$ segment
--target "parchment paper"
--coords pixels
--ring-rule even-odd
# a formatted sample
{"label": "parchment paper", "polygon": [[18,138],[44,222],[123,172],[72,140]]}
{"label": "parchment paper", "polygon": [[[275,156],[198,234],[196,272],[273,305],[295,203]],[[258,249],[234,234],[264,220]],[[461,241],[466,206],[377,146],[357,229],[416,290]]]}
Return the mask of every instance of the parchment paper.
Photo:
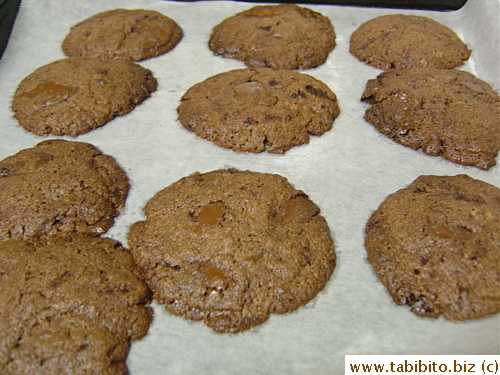
{"label": "parchment paper", "polygon": [[199,2],[179,2],[136,0],[102,0],[98,1],[60,0],[24,0],[7,50],[0,64],[0,160],[45,139],[23,130],[13,118],[10,108],[13,94],[20,81],[37,68],[64,56],[60,46],[72,25],[100,11],[116,8],[144,8],[157,10],[172,18],[183,28],[185,36],[177,47],[166,55],[139,63],[151,70],[159,82],[159,90],[127,116],[116,119],[99,129],[72,139],[91,143],[115,158],[130,176],[132,187],[125,209],[112,229],[105,235],[125,243],[129,225],[143,218],[142,207],[159,190],[191,173],[231,167],[284,175],[297,188],[305,191],[321,209],[329,224],[335,244],[338,261],[334,274],[324,291],[305,307],[284,315],[275,315],[259,327],[239,334],[217,334],[200,322],[191,322],[165,312],[162,307],[154,303],[155,320],[145,338],[133,343],[127,363],[131,374],[342,374],[345,354],[499,354],[499,315],[477,321],[459,322],[417,317],[406,308],[395,305],[367,262],[363,242],[364,226],[368,218],[386,196],[407,185],[421,174],[454,175],[463,173],[499,186],[499,166],[486,172],[473,167],[466,167],[396,144],[379,133],[362,118],[367,106],[359,101],[367,80],[376,77],[381,71],[361,63],[348,52],[350,35],[363,22],[381,14],[398,13],[426,15],[454,29],[473,51],[471,59],[462,69],[470,71],[499,90],[499,0],[471,0],[459,11],[445,13],[424,11],[305,5],[330,17],[337,35],[337,46],[322,66],[305,72],[327,83],[338,96],[341,113],[334,123],[333,129],[320,137],[312,137],[310,144],[293,148],[283,155],[262,154],[240,154],[217,146],[184,129],[178,121],[176,111],[181,95],[194,84],[217,73],[244,67],[243,62],[214,56],[207,45],[212,28],[227,17],[255,5],[250,3],[221,1]]}

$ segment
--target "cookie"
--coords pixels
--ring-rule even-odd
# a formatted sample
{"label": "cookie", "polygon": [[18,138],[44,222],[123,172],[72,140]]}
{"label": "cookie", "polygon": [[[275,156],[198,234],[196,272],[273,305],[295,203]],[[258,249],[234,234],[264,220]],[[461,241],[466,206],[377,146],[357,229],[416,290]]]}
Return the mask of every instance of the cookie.
{"label": "cookie", "polygon": [[140,9],[115,9],[98,13],[71,27],[69,34],[65,38],[62,45],[63,52],[70,57],[80,56],[106,58],[119,58],[134,61],[141,61],[167,53],[175,47],[183,37],[183,31],[175,21],[157,11]]}
{"label": "cookie", "polygon": [[350,53],[367,64],[380,69],[387,70],[398,68],[406,68],[427,67],[447,69],[461,66],[470,56],[471,52],[463,41],[456,35],[454,31],[432,19],[421,16],[397,14],[381,16],[368,21],[360,26],[352,35],[350,41]]}
{"label": "cookie", "polygon": [[64,373],[79,374],[127,374],[126,360],[131,341],[142,338],[147,332],[152,320],[152,310],[148,305],[152,294],[134,263],[129,251],[118,242],[108,238],[81,236],[61,237],[55,236],[29,241],[11,239],[0,241],[0,328],[2,332],[0,339],[0,374],[60,374]]}
{"label": "cookie", "polygon": [[213,29],[209,42],[209,47],[214,54],[243,61],[248,67],[268,67],[276,69],[308,69],[316,67],[324,63],[335,46],[335,34],[334,29],[329,19],[321,14],[310,9],[292,4],[272,5],[256,6],[226,19]]}
{"label": "cookie", "polygon": [[488,84],[467,72],[453,69],[416,68],[394,70],[382,73],[376,79],[368,81],[361,100],[373,105],[365,112],[365,119],[380,132],[396,142],[414,149],[421,148],[424,153],[435,156],[440,156],[455,163],[487,170],[496,164],[495,158],[500,148],[500,102],[499,95]]}
{"label": "cookie", "polygon": [[35,238],[45,235],[82,233],[93,235],[102,235],[113,225],[115,218],[123,207],[129,190],[129,182],[125,173],[112,157],[101,152],[91,144],[61,140],[46,140],[32,148],[24,149],[0,162],[0,240],[11,238],[24,239]]}
{"label": "cookie", "polygon": [[42,136],[51,134],[58,135],[76,136],[102,126],[116,117],[127,114],[151,95],[157,89],[157,81],[149,70],[129,61],[118,59],[110,60],[82,57],[71,57],[52,62],[36,70],[20,82],[14,96],[12,106],[14,116],[22,127],[29,131]]}
{"label": "cookie", "polygon": [[465,175],[451,176],[421,176],[408,186],[389,196],[371,216],[366,226],[365,244],[368,258],[379,279],[386,287],[396,304],[411,306],[411,311],[422,317],[437,317],[441,315],[452,321],[482,318],[500,311],[499,249],[500,237],[500,191],[497,187]]}
{"label": "cookie", "polygon": [[128,235],[129,247],[136,262],[142,270],[156,300],[165,305],[166,311],[193,320],[202,320],[215,331],[221,333],[237,332],[249,329],[266,321],[271,313],[286,313],[306,304],[324,288],[335,267],[334,249],[328,226],[319,209],[302,191],[294,189],[285,178],[277,175],[230,169],[194,174],[183,178],[157,193],[145,206],[146,220],[137,222],[131,226]]}
{"label": "cookie", "polygon": [[309,134],[319,136],[331,129],[334,120],[340,113],[336,96],[326,84],[307,74],[288,70],[275,70],[267,68],[247,68],[222,73],[211,77],[191,87],[183,96],[178,108],[179,120],[186,129],[193,131],[200,137],[208,140],[222,147],[229,148],[237,152],[247,152],[258,153],[266,150],[271,153],[283,153],[294,146],[309,143]]}

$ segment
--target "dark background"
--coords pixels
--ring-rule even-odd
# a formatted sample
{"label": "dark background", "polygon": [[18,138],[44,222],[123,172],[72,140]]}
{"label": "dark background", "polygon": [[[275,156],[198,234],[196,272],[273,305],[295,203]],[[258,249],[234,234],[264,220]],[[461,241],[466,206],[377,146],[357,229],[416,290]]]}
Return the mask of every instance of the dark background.
{"label": "dark background", "polygon": [[[444,11],[456,10],[460,8],[465,4],[467,0],[304,0],[292,1],[286,0],[282,1],[276,0],[276,2],[310,4],[331,4],[355,6],[374,7],[399,8],[414,9],[420,9]],[[271,0],[247,0],[254,2],[275,2]]]}

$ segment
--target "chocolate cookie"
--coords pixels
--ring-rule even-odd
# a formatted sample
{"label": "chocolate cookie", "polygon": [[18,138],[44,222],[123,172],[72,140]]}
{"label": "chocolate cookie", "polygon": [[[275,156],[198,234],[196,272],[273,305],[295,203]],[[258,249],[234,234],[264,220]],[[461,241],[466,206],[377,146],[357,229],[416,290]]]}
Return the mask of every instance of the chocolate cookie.
{"label": "chocolate cookie", "polygon": [[134,263],[129,251],[115,240],[86,236],[48,237],[30,241],[11,239],[0,241],[0,352],[0,374],[127,374],[125,363],[131,340],[139,339],[146,334],[152,319],[152,309],[145,305],[150,301],[151,293]]}
{"label": "chocolate cookie", "polygon": [[195,132],[199,137],[207,139],[220,146],[232,149],[237,152],[250,152],[257,153],[266,150],[272,153],[283,153],[292,147],[309,143],[309,134],[320,136],[332,127],[332,121],[340,114],[336,96],[327,85],[315,78],[306,74],[288,70],[275,70],[267,68],[252,69],[248,68],[221,73],[191,87],[183,96],[178,111],[180,121],[185,128]]}
{"label": "chocolate cookie", "polygon": [[157,82],[149,70],[129,61],[119,59],[111,60],[103,60],[95,58],[77,57],[72,57],[53,62],[38,69],[21,81],[15,93],[12,106],[14,116],[23,128],[38,135],[63,135],[76,136],[102,126],[117,116],[121,116],[131,111],[138,105],[150,96],[157,88]]}
{"label": "chocolate cookie", "polygon": [[360,60],[372,66],[385,70],[400,68],[433,67],[438,68],[452,68],[460,66],[470,57],[471,52],[463,41],[449,28],[432,19],[421,16],[395,14],[377,17],[361,25],[352,35],[350,41],[350,52]]}
{"label": "chocolate cookie", "polygon": [[412,306],[411,310],[419,316],[434,317],[441,315],[450,320],[478,319],[500,311],[499,249],[500,237],[500,190],[494,186],[464,175],[452,176],[421,176],[407,187],[389,196],[372,215],[367,223],[365,243],[369,261],[375,269],[379,279],[387,288],[396,304]]}
{"label": "chocolate cookie", "polygon": [[453,69],[417,68],[396,70],[382,73],[376,79],[368,81],[362,100],[373,105],[366,110],[365,119],[379,131],[396,142],[415,149],[421,148],[427,154],[442,157],[458,164],[477,167],[486,170],[496,164],[495,158],[500,148],[500,97],[488,84],[467,72]]}
{"label": "chocolate cookie", "polygon": [[0,240],[10,238],[26,239],[39,237],[43,235],[83,233],[97,235],[105,233],[114,223],[114,217],[119,216],[119,210],[123,208],[129,189],[129,182],[125,173],[111,156],[103,154],[91,144],[59,140],[47,140],[0,161]]}
{"label": "chocolate cookie", "polygon": [[269,67],[277,69],[308,69],[316,67],[324,63],[335,46],[335,34],[334,29],[329,19],[321,14],[312,10],[292,4],[272,5],[256,6],[226,19],[214,28],[209,41],[209,47],[214,54],[243,61],[250,67]]}
{"label": "chocolate cookie", "polygon": [[231,169],[191,175],[182,179],[159,192],[145,205],[146,220],[132,224],[128,236],[130,248],[136,262],[142,270],[155,298],[170,312],[194,320],[202,320],[215,331],[222,333],[243,331],[266,321],[270,313],[286,313],[308,303],[325,285],[334,270],[335,254],[328,226],[319,209],[304,192],[294,189],[283,176]]}
{"label": "chocolate cookie", "polygon": [[73,26],[63,42],[62,47],[65,54],[70,57],[79,56],[127,59],[133,61],[140,61],[164,54],[174,48],[183,37],[183,32],[177,23],[168,17],[156,11],[140,9],[115,9],[96,14]]}

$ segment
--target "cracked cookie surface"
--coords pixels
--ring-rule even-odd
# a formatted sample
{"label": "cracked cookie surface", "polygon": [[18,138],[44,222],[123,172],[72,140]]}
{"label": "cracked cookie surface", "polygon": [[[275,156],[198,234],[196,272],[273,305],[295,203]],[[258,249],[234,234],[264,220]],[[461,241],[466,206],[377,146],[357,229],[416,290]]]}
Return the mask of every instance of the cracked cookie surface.
{"label": "cracked cookie surface", "polygon": [[14,95],[12,106],[14,116],[23,128],[40,136],[53,135],[61,135],[76,136],[90,131],[104,125],[116,117],[127,114],[149,97],[157,89],[157,82],[150,71],[132,62],[120,59],[108,60],[83,57],[70,57],[50,63],[36,70],[21,81]]}
{"label": "cracked cookie surface", "polygon": [[335,46],[335,34],[334,29],[329,19],[321,14],[310,9],[292,4],[272,5],[256,6],[226,19],[214,28],[209,41],[209,48],[217,55],[244,61],[248,67],[268,67],[276,69],[308,69],[316,67],[324,63]]}
{"label": "cracked cookie surface", "polygon": [[232,149],[237,152],[249,152],[258,153],[266,150],[272,153],[283,153],[292,147],[309,143],[309,135],[320,136],[332,128],[333,121],[340,113],[336,96],[328,86],[319,80],[307,74],[288,70],[275,70],[267,68],[247,68],[217,74],[191,87],[183,96],[177,110],[181,124],[187,129],[194,132],[200,137],[211,141],[219,146]]}
{"label": "cracked cookie surface", "polygon": [[377,17],[362,24],[352,35],[350,41],[350,52],[360,60],[374,67],[385,70],[405,68],[429,67],[447,69],[461,66],[470,56],[471,52],[463,41],[449,28],[428,17],[399,14],[395,14]]}
{"label": "cracked cookie surface", "polygon": [[496,157],[500,148],[500,97],[488,84],[470,73],[455,69],[415,68],[417,69],[398,69],[382,73],[375,79],[368,81],[361,100],[373,105],[365,112],[365,119],[380,132],[396,142],[414,149],[420,149],[429,155],[442,157],[455,163],[487,170],[496,164]]}
{"label": "cracked cookie surface", "polygon": [[334,247],[326,220],[319,214],[320,210],[303,192],[295,189],[282,176],[246,171],[220,170],[202,174],[198,173],[184,178],[157,193],[145,206],[146,220],[132,224],[128,236],[129,246],[136,262],[142,270],[155,298],[171,313],[193,320],[202,320],[215,331],[221,333],[242,331],[263,323],[271,313],[286,313],[306,304],[323,289],[335,267]]}
{"label": "cracked cookie surface", "polygon": [[125,173],[111,156],[104,154],[92,145],[87,143],[61,140],[46,140],[31,148],[25,149],[0,161],[0,240],[9,238],[28,239],[45,235],[81,233],[93,235],[102,235],[114,224],[114,219],[123,207],[129,190],[129,181]]}
{"label": "cracked cookie surface", "polygon": [[63,42],[62,47],[65,54],[70,57],[79,56],[127,59],[133,61],[141,61],[167,53],[175,47],[183,37],[183,31],[176,22],[163,14],[153,10],[135,9],[114,9],[96,14],[73,26]]}
{"label": "cracked cookie surface", "polygon": [[396,304],[411,306],[411,310],[419,316],[434,317],[441,315],[450,320],[478,319],[500,312],[499,248],[500,238],[500,190],[492,185],[465,175],[451,176],[421,176],[408,186],[389,196],[371,216],[366,226],[365,245],[369,261]]}
{"label": "cracked cookie surface", "polygon": [[0,241],[0,328],[2,332],[0,339],[0,373],[7,374],[127,374],[126,361],[131,341],[142,338],[147,332],[152,320],[152,309],[147,306],[151,297],[151,292],[145,283],[128,250],[112,239],[86,236],[48,237],[27,241],[12,239]]}

